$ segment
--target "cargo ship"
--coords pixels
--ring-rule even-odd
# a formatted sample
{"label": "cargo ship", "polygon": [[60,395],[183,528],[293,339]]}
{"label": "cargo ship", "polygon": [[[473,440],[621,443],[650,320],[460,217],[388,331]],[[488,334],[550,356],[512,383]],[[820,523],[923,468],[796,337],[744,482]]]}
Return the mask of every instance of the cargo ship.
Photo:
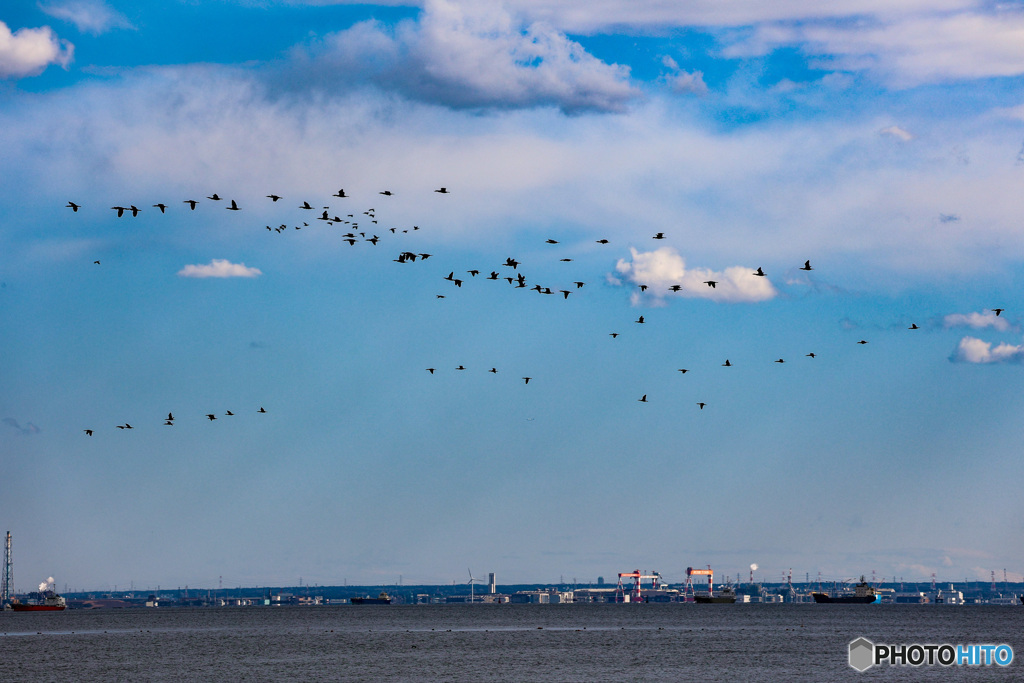
{"label": "cargo ship", "polygon": [[720,590],[717,595],[699,594],[694,595],[694,602],[703,604],[712,603],[732,604],[736,602],[736,596],[735,592],[731,586],[727,585]]}
{"label": "cargo ship", "polygon": [[846,590],[832,593],[813,592],[812,597],[816,603],[864,604],[880,603],[881,599],[881,595],[877,593],[871,585],[867,583],[864,576],[861,575],[860,582],[856,584],[853,591]]}
{"label": "cargo ship", "polygon": [[367,597],[352,597],[350,600],[351,604],[356,605],[379,604],[387,605],[391,604],[391,599],[386,592],[381,592],[377,598]]}
{"label": "cargo ship", "polygon": [[51,589],[41,592],[30,593],[27,602],[21,602],[16,599],[10,603],[10,608],[15,611],[61,611],[66,609],[66,602],[64,598]]}

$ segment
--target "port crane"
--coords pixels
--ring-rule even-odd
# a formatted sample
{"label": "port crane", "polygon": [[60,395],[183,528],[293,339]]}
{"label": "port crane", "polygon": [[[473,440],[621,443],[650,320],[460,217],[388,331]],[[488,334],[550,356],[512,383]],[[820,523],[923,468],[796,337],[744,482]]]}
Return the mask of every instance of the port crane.
{"label": "port crane", "polygon": [[707,565],[707,569],[695,569],[689,566],[686,571],[686,581],[684,591],[684,602],[694,602],[694,593],[692,581],[692,576],[708,576],[708,597],[713,597],[713,571],[710,565]]}
{"label": "port crane", "polygon": [[[644,580],[651,580],[653,584],[653,589],[657,590],[662,580],[660,573],[654,571],[650,574],[644,574],[638,569],[631,572],[618,574],[618,582],[615,594],[615,602],[641,602],[643,599],[641,589],[641,582]],[[627,593],[622,582],[624,578],[629,579],[633,579],[633,586]]]}

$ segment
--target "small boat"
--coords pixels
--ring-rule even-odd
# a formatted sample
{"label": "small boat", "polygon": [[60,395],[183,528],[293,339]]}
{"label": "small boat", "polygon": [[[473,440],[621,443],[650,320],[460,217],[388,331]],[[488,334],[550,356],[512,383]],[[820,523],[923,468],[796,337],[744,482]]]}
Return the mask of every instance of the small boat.
{"label": "small boat", "polygon": [[391,598],[387,593],[382,591],[377,598],[367,597],[352,597],[350,600],[351,604],[356,605],[379,604],[387,605],[391,604]]}

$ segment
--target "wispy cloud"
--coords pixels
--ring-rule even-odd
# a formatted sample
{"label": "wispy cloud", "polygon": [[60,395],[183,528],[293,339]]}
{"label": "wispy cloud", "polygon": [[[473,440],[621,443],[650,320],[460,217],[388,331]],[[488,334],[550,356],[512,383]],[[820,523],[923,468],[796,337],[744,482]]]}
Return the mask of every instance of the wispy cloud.
{"label": "wispy cloud", "polygon": [[[621,259],[616,263],[616,270],[626,280],[635,284],[647,286],[647,294],[657,299],[675,295],[690,298],[701,298],[730,303],[763,301],[776,297],[777,291],[767,278],[754,275],[755,268],[739,266],[728,267],[720,272],[705,268],[687,268],[684,258],[669,246],[653,251],[643,253],[631,247],[631,260]],[[715,282],[714,286],[708,285],[709,281]]]}
{"label": "wispy cloud", "polygon": [[975,312],[967,314],[950,314],[943,317],[942,323],[945,328],[964,327],[970,327],[974,329],[981,329],[990,328],[1000,331],[1008,331],[1012,329],[1011,323],[1005,318],[996,315],[992,312],[981,313]]}
{"label": "wispy cloud", "polygon": [[66,68],[72,59],[74,48],[70,42],[59,39],[50,27],[30,28],[22,28],[12,33],[6,23],[0,21],[0,78],[18,78],[40,74],[49,64],[57,64]]}
{"label": "wispy cloud", "polygon": [[980,339],[968,336],[963,338],[950,358],[952,362],[980,364],[1017,363],[1024,361],[1024,346],[1001,343],[995,346]]}
{"label": "wispy cloud", "polygon": [[23,426],[15,419],[10,417],[7,417],[2,420],[4,424],[6,424],[13,428],[23,435],[32,435],[39,434],[41,431],[39,427],[30,422]]}
{"label": "wispy cloud", "polygon": [[40,10],[54,18],[72,23],[80,32],[99,35],[115,28],[133,29],[135,28],[125,16],[101,0],[73,0],[64,2],[39,3]]}
{"label": "wispy cloud", "polygon": [[629,68],[597,60],[578,43],[544,23],[522,24],[498,3],[460,3],[449,0],[428,0],[420,17],[389,27],[377,21],[363,22],[294,52],[286,75],[290,87],[307,87],[327,91],[341,82],[365,82],[410,98],[456,108],[513,108],[554,106],[568,112],[599,111],[621,111],[640,94],[629,82]]}
{"label": "wispy cloud", "polygon": [[208,265],[187,265],[178,272],[178,276],[194,278],[205,278],[256,277],[263,274],[258,268],[248,267],[241,263],[235,264],[223,259],[213,259]]}

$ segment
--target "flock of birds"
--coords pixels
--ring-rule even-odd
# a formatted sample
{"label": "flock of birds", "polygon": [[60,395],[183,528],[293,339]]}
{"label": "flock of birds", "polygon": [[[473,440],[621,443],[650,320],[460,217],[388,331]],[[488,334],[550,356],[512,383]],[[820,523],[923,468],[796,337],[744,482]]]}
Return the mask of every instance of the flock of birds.
{"label": "flock of birds", "polygon": [[[370,208],[358,215],[349,213],[342,217],[328,206],[315,206],[305,199],[297,208],[304,211],[322,211],[315,219],[328,226],[347,226],[348,232],[341,235],[342,240],[351,246],[364,242],[375,246],[383,239],[375,231],[394,235],[421,230],[416,224],[408,228],[392,227],[380,230],[376,209]],[[513,257],[509,257],[480,280],[505,281],[514,288],[536,292],[543,295],[561,294],[566,301],[571,294],[587,285],[583,280],[573,280],[571,286],[563,288],[536,284],[529,286],[527,278],[520,270],[521,262]],[[425,252],[403,250],[392,260],[401,264],[427,261],[433,255]],[[119,219],[129,214],[134,218],[143,210],[133,204],[110,207]],[[231,211],[242,211],[235,199],[226,200],[214,192],[205,198],[212,202],[230,202],[223,207]],[[468,278],[451,270],[443,279],[460,289]],[[288,223],[276,226],[266,225],[266,230],[281,234],[289,229]],[[186,199],[181,201],[188,206],[190,211],[194,211],[201,200]],[[484,272],[477,267],[465,271],[471,280]],[[162,215],[170,206],[161,202],[151,205]],[[66,207],[77,213],[83,206],[70,200]],[[340,199],[350,198],[343,188],[330,196]],[[162,424],[172,427],[176,419],[170,412]],[[768,277],[760,265],[750,277]],[[810,260],[806,260],[797,270],[813,271]],[[275,204],[284,198],[280,195],[270,194],[265,197]],[[297,230],[310,227],[310,223],[304,220],[292,227]],[[710,279],[702,282],[710,288],[716,288],[720,281]],[[668,288],[669,292],[679,293],[682,289],[681,285],[675,284]],[[388,189],[376,193],[384,197],[391,197],[395,194]],[[663,232],[657,232],[651,239],[660,240],[667,238]],[[451,194],[445,186],[433,191],[439,194]],[[703,400],[695,403],[700,411],[709,405]],[[210,422],[218,419],[216,414],[208,412],[205,416]],[[119,429],[133,429],[128,422],[115,426]],[[558,240],[550,238],[544,241],[551,246],[559,244]],[[637,285],[641,292],[646,292],[650,286],[641,283]],[[610,244],[610,240],[602,238],[594,241],[602,245]],[[646,324],[645,316],[641,315],[633,323]],[[990,309],[997,317],[1003,312],[1003,308]],[[725,367],[734,367],[727,357],[721,365]],[[648,404],[648,397],[645,393],[637,401]],[[528,385],[533,377],[522,376],[523,383]],[[783,357],[772,361],[781,365],[787,361]],[[439,368],[429,367],[427,371],[433,376]],[[817,355],[812,351],[804,355],[813,360]],[[620,336],[620,332],[609,332],[613,340]],[[909,330],[922,329],[915,323],[911,323]],[[492,367],[486,371],[496,375],[499,369]],[[92,436],[94,429],[84,429],[85,434]],[[448,295],[437,293],[436,299],[444,299]],[[688,368],[679,368],[678,373],[687,374]],[[466,367],[460,364],[454,370],[465,371]],[[560,262],[571,262],[573,258],[563,257]],[[855,342],[860,345],[869,344],[866,339]],[[230,410],[224,416],[234,416]],[[257,413],[266,412],[261,406]]]}

